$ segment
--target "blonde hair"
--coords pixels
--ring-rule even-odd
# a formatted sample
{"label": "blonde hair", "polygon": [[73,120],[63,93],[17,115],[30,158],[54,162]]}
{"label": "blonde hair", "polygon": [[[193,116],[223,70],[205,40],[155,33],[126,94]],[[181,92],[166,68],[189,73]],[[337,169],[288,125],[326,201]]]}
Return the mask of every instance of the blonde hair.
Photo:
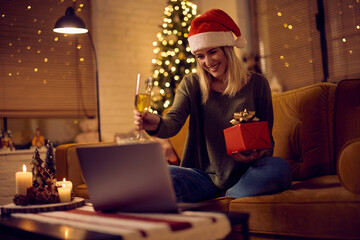
{"label": "blonde hair", "polygon": [[[221,47],[228,61],[226,76],[227,86],[222,94],[224,95],[233,96],[246,84],[249,73],[242,61],[235,55],[234,47],[229,47]],[[210,85],[213,77],[210,73],[203,69],[199,63],[197,65],[197,72],[199,77],[200,83],[200,87],[202,95],[202,102],[205,103],[209,99],[211,90]]]}

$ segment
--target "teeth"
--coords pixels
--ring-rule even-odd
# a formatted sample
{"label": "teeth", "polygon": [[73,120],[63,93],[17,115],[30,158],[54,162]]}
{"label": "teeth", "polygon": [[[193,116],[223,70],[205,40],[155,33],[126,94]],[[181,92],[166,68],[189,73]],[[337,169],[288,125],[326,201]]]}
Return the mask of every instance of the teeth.
{"label": "teeth", "polygon": [[217,65],[209,67],[209,69],[213,71],[214,69],[215,71],[218,65],[217,63]]}

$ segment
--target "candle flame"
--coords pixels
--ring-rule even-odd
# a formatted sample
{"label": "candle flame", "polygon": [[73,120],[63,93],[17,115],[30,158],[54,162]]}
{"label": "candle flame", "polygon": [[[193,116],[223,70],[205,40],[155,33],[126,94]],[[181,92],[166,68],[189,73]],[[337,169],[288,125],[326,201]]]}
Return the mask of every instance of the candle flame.
{"label": "candle flame", "polygon": [[64,184],[66,181],[66,179],[64,177],[63,180]]}
{"label": "candle flame", "polygon": [[27,165],[23,164],[23,172],[26,172],[27,170],[26,166]]}

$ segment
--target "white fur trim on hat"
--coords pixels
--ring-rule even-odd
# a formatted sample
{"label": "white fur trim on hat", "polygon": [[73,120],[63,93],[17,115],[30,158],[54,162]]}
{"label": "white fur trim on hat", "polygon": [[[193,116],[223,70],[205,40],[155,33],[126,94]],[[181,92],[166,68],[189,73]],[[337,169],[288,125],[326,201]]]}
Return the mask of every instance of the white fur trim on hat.
{"label": "white fur trim on hat", "polygon": [[238,48],[244,48],[247,44],[247,40],[244,38],[239,37],[239,39],[238,37],[235,41],[237,49]]}
{"label": "white fur trim on hat", "polygon": [[236,46],[236,43],[234,39],[233,33],[230,31],[226,32],[206,32],[197,34],[189,37],[188,40],[191,51],[194,54],[197,50],[214,47],[229,46]]}

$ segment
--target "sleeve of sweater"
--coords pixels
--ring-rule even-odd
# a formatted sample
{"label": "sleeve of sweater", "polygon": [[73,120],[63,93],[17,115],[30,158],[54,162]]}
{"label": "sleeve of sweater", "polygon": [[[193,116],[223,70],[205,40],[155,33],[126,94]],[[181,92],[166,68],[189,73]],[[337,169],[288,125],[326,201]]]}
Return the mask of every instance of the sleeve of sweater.
{"label": "sleeve of sweater", "polygon": [[191,99],[190,95],[194,89],[193,83],[194,77],[188,75],[182,80],[177,89],[176,92],[173,105],[169,111],[164,117],[160,117],[161,119],[157,131],[147,131],[148,134],[153,135],[160,138],[168,138],[173,136],[177,134],[181,129],[190,113],[191,103],[190,105]]}

